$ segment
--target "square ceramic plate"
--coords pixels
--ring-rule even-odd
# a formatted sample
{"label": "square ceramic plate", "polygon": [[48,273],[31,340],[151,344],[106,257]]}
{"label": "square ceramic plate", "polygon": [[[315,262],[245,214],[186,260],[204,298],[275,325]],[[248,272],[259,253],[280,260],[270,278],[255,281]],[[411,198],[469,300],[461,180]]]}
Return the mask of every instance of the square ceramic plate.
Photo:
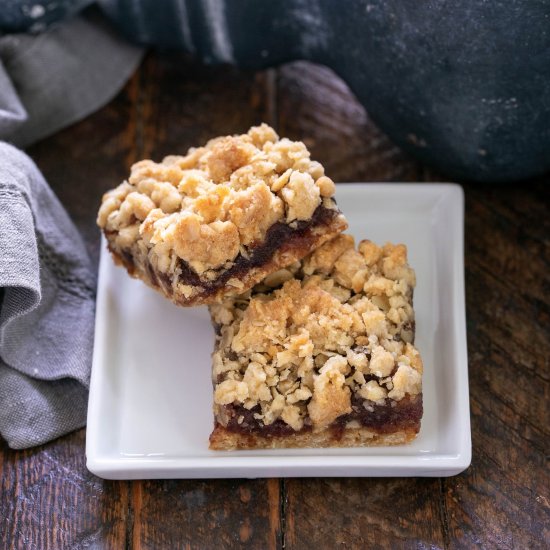
{"label": "square ceramic plate", "polygon": [[317,476],[451,476],[467,468],[471,459],[471,449],[465,320],[463,248],[463,194],[460,186],[449,184],[338,184],[336,197],[349,222],[349,232],[358,239],[367,238],[379,243],[388,241],[405,243],[409,251],[409,260],[417,274],[417,287],[415,291],[416,343],[423,357],[425,368],[423,383],[424,413],[420,435],[408,446],[340,449],[305,449],[216,452],[208,450],[208,438],[213,426],[210,357],[213,345],[213,333],[206,308],[179,308],[139,281],[131,279],[122,268],[115,267],[104,245],[100,261],[94,355],[89,402],[86,452],[88,469],[100,477],[115,479],[157,478],[204,478]]}

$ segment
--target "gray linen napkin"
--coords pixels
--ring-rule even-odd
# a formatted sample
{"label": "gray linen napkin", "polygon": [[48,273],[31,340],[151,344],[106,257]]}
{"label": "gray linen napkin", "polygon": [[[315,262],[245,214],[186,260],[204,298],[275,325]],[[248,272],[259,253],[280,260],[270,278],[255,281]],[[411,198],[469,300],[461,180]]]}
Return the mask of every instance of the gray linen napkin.
{"label": "gray linen napkin", "polygon": [[94,273],[83,243],[74,225],[34,164],[25,154],[4,143],[0,143],[0,284],[3,294],[0,310],[0,432],[12,448],[23,448],[42,443],[84,425],[92,348],[95,282]]}
{"label": "gray linen napkin", "polygon": [[[26,448],[46,442],[85,425],[93,340],[95,275],[78,232],[33,162],[22,152],[0,141],[0,433],[12,448]],[[118,37],[97,13],[92,12],[60,24],[39,35],[9,35],[0,37],[0,139],[24,146],[80,119],[100,107],[116,94],[139,63],[143,51]]]}

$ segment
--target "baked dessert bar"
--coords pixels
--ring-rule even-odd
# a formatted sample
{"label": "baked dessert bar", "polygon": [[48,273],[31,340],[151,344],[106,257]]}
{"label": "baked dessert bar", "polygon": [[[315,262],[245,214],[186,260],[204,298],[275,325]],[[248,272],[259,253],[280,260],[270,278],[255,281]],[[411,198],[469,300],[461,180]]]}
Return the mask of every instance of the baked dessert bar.
{"label": "baked dessert bar", "polygon": [[382,248],[367,240],[361,241],[356,250],[352,236],[342,234],[320,247],[303,260],[268,276],[263,282],[244,294],[210,306],[211,317],[217,334],[213,362],[215,428],[210,437],[210,449],[221,450],[263,448],[392,445],[410,442],[419,431],[422,414],[422,359],[413,344],[415,327],[412,301],[416,274],[408,264],[406,246],[387,244]]}
{"label": "baked dessert bar", "polygon": [[188,306],[215,302],[227,295],[243,293],[271,273],[296,261],[346,228],[347,224],[332,198],[335,187],[320,163],[311,160],[309,152],[303,143],[279,138],[272,128],[263,124],[239,136],[227,136],[211,140],[203,147],[189,149],[186,156],[168,156],[160,163],[144,160],[133,165],[128,180],[104,195],[97,222],[103,230],[114,260],[125,267],[129,273],[155,288],[179,305]]}

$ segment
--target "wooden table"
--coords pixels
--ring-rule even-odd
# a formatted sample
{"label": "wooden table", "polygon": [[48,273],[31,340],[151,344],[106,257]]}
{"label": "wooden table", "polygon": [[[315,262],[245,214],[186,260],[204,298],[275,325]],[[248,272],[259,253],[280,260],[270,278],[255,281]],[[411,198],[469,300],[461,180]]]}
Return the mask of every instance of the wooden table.
{"label": "wooden table", "polygon": [[[507,548],[522,549],[547,548],[550,542],[549,446],[550,258],[549,176],[532,182],[503,185],[466,184],[466,282],[473,455],[472,466],[460,476],[444,479],[303,479],[113,482],[100,480],[85,469],[85,429],[38,448],[16,453],[0,442],[0,540],[2,548],[46,549],[77,548],[261,548]],[[229,67],[205,68],[180,55],[150,55],[121,93],[111,103],[87,119],[31,147],[30,152],[81,231],[95,260],[99,257],[99,235],[94,219],[102,192],[124,179],[132,162],[145,157],[158,159],[220,134],[240,132],[263,120],[271,124],[283,135],[304,140],[336,181],[422,181],[445,180],[400,151],[377,129],[343,83],[327,69],[300,62],[252,75]]]}

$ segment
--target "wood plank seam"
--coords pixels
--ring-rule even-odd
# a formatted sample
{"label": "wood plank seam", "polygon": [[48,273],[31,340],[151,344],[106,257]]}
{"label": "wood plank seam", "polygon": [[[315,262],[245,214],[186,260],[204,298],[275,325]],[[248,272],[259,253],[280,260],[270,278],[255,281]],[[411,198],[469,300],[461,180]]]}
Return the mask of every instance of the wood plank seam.
{"label": "wood plank seam", "polygon": [[126,518],[125,540],[124,546],[125,550],[130,550],[132,547],[132,540],[134,525],[134,515],[133,511],[132,500],[130,496],[132,493],[132,481],[127,481],[125,482],[120,482],[125,485],[126,501]]}
{"label": "wood plank seam", "polygon": [[446,501],[446,480],[443,478],[439,478],[439,490],[440,488],[439,502],[440,516],[444,547],[446,550],[450,548],[450,528],[448,515],[448,511]]}
{"label": "wood plank seam", "polygon": [[279,504],[280,521],[281,539],[281,548],[284,549],[286,548],[286,488],[286,482],[285,478],[280,478]]}
{"label": "wood plank seam", "polygon": [[[512,416],[517,416],[527,424],[535,433],[539,432],[539,428],[537,427],[520,414],[509,404],[505,401],[495,392],[491,392],[491,396],[512,412]],[[546,447],[539,447],[536,441],[532,441],[523,436],[516,428],[509,431],[524,441],[536,451],[544,456],[546,452]],[[505,427],[510,427],[507,422],[491,411],[489,415],[492,418],[498,423]],[[478,400],[475,400],[479,407],[483,408],[482,402]],[[514,478],[510,476],[509,480],[512,484],[514,482]]]}

